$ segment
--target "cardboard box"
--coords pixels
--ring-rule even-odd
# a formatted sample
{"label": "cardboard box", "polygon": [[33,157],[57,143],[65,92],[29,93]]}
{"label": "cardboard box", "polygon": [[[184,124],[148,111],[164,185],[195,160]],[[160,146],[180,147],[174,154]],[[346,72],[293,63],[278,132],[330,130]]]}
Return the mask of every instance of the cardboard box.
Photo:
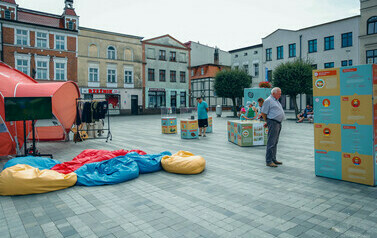
{"label": "cardboard box", "polygon": [[268,130],[263,127],[264,123],[259,121],[246,121],[235,120],[231,121],[228,121],[227,125],[228,135],[228,141],[236,144],[240,146],[248,146],[267,145],[267,136]]}
{"label": "cardboard box", "polygon": [[364,155],[357,153],[342,153],[342,179],[346,181],[354,182],[364,184],[370,185],[374,185],[374,172],[373,174],[374,167],[374,163],[373,156],[368,155]]}
{"label": "cardboard box", "polygon": [[339,112],[341,107],[340,100],[340,96],[317,96],[313,98],[314,120],[315,123],[329,123],[334,124],[341,123],[341,117],[340,112]]}
{"label": "cardboard box", "polygon": [[175,117],[164,117],[162,118],[161,119],[162,129],[162,133],[165,134],[176,134],[177,132],[177,118]]}
{"label": "cardboard box", "polygon": [[198,120],[182,119],[181,119],[180,123],[181,127],[181,131],[182,129],[185,130],[189,130],[198,129]]}
{"label": "cardboard box", "polygon": [[165,134],[176,134],[177,132],[177,126],[162,126],[162,133]]}
{"label": "cardboard box", "polygon": [[212,133],[213,131],[213,118],[212,117],[208,117],[208,126],[206,130],[206,133]]}
{"label": "cardboard box", "polygon": [[181,138],[184,139],[196,139],[200,136],[198,136],[199,130],[197,129],[193,129],[191,130],[181,130]]}
{"label": "cardboard box", "polygon": [[319,150],[315,150],[315,175],[320,176],[327,177],[335,179],[342,179],[342,154],[341,152],[329,151]]}
{"label": "cardboard box", "polygon": [[356,123],[360,125],[372,125],[373,112],[372,95],[354,95],[350,96],[341,96],[341,124],[352,124]]}
{"label": "cardboard box", "polygon": [[341,152],[341,128],[340,124],[323,124],[315,123],[314,126],[314,135],[315,139],[314,142],[315,148],[316,150],[333,151]]}
{"label": "cardboard box", "polygon": [[339,69],[324,69],[322,70],[314,70],[313,73],[313,96],[339,96],[340,94]]}
{"label": "cardboard box", "polygon": [[341,131],[341,138],[342,152],[347,153],[356,153],[368,155],[373,155],[373,125],[360,125],[356,124],[352,125],[346,125],[342,124]]}

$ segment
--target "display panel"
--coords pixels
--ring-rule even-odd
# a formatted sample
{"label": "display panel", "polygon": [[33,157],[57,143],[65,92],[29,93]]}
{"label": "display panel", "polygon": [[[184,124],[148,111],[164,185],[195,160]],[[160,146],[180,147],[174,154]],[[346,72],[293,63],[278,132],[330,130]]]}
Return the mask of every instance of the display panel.
{"label": "display panel", "polygon": [[15,121],[32,120],[49,119],[53,119],[51,97],[4,97],[5,117],[5,121]]}

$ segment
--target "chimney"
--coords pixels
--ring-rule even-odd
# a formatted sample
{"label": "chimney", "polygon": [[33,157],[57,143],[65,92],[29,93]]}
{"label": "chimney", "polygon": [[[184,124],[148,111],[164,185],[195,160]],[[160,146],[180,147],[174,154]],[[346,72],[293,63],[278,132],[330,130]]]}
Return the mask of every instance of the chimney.
{"label": "chimney", "polygon": [[219,65],[219,50],[216,46],[215,48],[214,55],[214,63],[215,65]]}

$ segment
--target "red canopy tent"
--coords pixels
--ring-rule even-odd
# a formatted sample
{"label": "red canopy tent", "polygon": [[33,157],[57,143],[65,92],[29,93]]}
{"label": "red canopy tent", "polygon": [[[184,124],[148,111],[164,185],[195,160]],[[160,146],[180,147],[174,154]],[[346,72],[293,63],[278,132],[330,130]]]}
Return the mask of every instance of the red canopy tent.
{"label": "red canopy tent", "polygon": [[[66,139],[68,133],[74,122],[76,115],[76,98],[80,97],[79,90],[77,84],[71,81],[67,82],[39,83],[27,75],[5,64],[0,62],[0,149],[0,156],[16,154],[17,150],[21,148],[23,144],[23,122],[5,122],[4,97],[52,97],[52,110],[53,114],[60,123],[58,126],[36,127],[36,131],[37,139],[42,140],[61,140]],[[31,123],[27,122],[27,134],[29,134],[31,130]]]}

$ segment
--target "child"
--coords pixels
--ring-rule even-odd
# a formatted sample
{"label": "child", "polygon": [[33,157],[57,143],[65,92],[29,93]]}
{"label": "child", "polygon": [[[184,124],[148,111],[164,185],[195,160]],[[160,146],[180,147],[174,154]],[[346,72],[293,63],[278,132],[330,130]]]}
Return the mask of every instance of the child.
{"label": "child", "polygon": [[246,112],[245,108],[242,108],[240,112],[241,112],[240,116],[240,120],[242,121],[245,120],[249,120],[248,116],[247,118],[246,116]]}

